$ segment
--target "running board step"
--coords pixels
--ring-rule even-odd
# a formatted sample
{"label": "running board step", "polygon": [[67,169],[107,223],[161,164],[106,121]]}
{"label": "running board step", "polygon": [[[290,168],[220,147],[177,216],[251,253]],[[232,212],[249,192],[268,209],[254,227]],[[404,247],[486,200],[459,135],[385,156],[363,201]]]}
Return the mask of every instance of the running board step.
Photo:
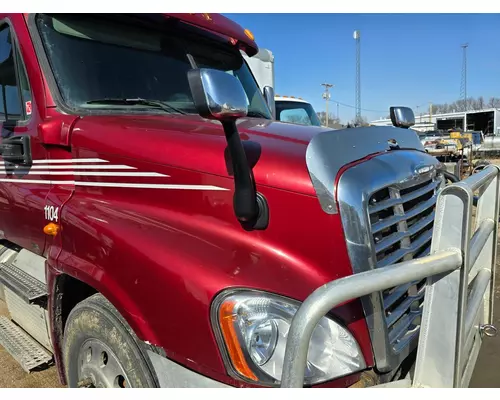
{"label": "running board step", "polygon": [[0,282],[29,304],[37,304],[45,308],[48,294],[46,284],[33,277],[11,263],[0,263]]}
{"label": "running board step", "polygon": [[52,361],[53,357],[49,352],[30,336],[5,316],[0,316],[0,343],[7,351],[21,366],[28,373],[33,370],[48,364]]}

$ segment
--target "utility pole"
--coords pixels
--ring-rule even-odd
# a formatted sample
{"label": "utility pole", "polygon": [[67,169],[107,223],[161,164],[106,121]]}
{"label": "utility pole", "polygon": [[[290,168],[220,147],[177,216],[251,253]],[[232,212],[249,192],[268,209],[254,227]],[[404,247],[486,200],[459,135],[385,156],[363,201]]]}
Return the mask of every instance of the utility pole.
{"label": "utility pole", "polygon": [[355,121],[357,124],[361,123],[361,99],[360,76],[360,31],[355,29],[353,36],[356,43],[356,73],[355,96],[355,108],[356,112]]}
{"label": "utility pole", "polygon": [[339,104],[337,101],[337,119],[339,124],[340,124],[339,109]]}
{"label": "utility pole", "polygon": [[331,88],[335,85],[328,83],[323,83],[320,85],[325,87],[325,90],[322,96],[326,103],[326,119],[325,117],[326,122],[326,126],[328,126],[328,103],[331,97],[331,95],[329,91],[329,88]]}
{"label": "utility pole", "polygon": [[432,104],[433,103],[429,102],[429,123],[432,123]]}
{"label": "utility pole", "polygon": [[466,43],[461,45],[463,52],[462,72],[461,79],[460,95],[464,102],[464,111],[468,111],[467,94],[467,53],[468,43]]}

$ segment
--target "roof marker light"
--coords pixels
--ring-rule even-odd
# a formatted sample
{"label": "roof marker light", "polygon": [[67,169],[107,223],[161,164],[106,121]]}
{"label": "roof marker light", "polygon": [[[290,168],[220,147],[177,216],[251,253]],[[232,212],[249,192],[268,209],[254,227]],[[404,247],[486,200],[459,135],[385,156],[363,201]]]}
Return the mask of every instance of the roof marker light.
{"label": "roof marker light", "polygon": [[245,28],[244,32],[247,37],[251,40],[254,41],[254,36],[252,32],[250,30],[246,29]]}

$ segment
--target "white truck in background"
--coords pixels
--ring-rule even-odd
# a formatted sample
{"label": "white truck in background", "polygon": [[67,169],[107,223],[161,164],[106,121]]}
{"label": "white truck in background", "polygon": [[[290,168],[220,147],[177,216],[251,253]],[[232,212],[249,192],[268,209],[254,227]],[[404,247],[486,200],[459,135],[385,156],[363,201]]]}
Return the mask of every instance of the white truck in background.
{"label": "white truck in background", "polygon": [[[275,95],[274,99],[275,103],[274,110],[271,110],[275,119],[280,121],[300,124],[305,125],[322,126],[321,122],[316,112],[310,103],[299,97],[291,96],[283,96]],[[243,57],[247,63],[255,78],[261,90],[264,91],[264,87],[272,87],[275,91],[274,57],[273,53],[267,49],[259,49],[258,53],[252,57],[248,57],[243,51],[242,53]]]}

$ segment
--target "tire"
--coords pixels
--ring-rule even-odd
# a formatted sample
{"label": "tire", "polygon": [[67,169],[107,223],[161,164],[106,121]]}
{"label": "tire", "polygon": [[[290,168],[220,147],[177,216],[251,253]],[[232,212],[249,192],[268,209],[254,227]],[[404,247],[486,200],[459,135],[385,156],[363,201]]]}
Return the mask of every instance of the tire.
{"label": "tire", "polygon": [[121,387],[144,388],[158,387],[158,381],[144,347],[125,320],[113,306],[100,294],[96,294],[77,304],[69,314],[65,327],[62,352],[68,387]]}

